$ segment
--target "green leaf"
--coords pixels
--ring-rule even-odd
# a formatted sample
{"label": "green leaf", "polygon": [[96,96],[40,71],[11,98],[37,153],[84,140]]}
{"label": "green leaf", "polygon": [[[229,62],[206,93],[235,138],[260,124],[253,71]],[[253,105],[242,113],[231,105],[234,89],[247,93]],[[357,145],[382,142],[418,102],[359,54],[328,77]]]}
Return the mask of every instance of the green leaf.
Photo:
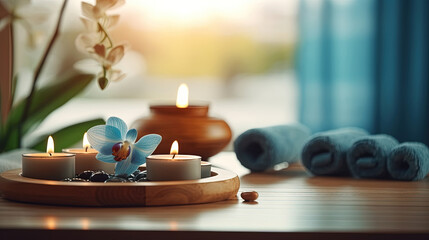
{"label": "green leaf", "polygon": [[[94,77],[94,75],[88,74],[68,74],[55,81],[55,83],[36,90],[33,96],[32,103],[29,110],[28,118],[23,121],[22,134],[24,135],[31,129],[36,127],[52,112],[66,103],[85,89]],[[10,113],[7,123],[5,136],[0,143],[0,152],[16,148],[18,140],[18,126],[26,104],[26,99],[23,99],[14,106]]]}
{"label": "green leaf", "polygon": [[[102,125],[106,122],[102,119],[96,119],[87,121],[72,125],[62,129],[50,135],[54,138],[55,152],[60,152],[64,149],[72,146],[81,141],[82,141],[83,135],[88,129],[96,125]],[[46,148],[47,140],[49,135],[46,135],[39,138],[38,142],[29,148],[31,148],[40,151],[45,152]]]}
{"label": "green leaf", "polygon": [[18,83],[18,74],[15,74],[15,75],[12,82],[12,87],[11,92],[12,90],[11,97],[11,104],[13,104],[13,102],[15,99],[16,91],[16,87]]}

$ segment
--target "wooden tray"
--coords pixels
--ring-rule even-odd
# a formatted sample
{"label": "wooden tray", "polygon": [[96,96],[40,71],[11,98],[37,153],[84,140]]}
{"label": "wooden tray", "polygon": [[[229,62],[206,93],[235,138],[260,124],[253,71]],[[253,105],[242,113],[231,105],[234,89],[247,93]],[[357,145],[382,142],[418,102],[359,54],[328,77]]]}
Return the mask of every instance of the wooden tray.
{"label": "wooden tray", "polygon": [[178,205],[206,203],[226,200],[235,197],[238,191],[240,184],[237,174],[223,169],[212,167],[212,177],[195,180],[173,181],[136,182],[124,183],[63,182],[59,181],[43,180],[21,177],[21,169],[17,169],[4,172],[0,174],[0,191],[3,197],[7,199],[23,202],[48,204],[82,206],[151,206]]}

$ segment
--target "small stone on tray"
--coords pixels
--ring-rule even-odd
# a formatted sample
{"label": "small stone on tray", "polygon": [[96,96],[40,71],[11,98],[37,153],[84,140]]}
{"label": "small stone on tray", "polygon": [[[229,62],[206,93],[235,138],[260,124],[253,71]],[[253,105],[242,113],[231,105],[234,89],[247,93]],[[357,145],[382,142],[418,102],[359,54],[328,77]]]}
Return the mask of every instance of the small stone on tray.
{"label": "small stone on tray", "polygon": [[70,182],[87,182],[88,180],[80,178],[67,178],[61,181]]}
{"label": "small stone on tray", "polygon": [[256,200],[259,196],[258,192],[254,191],[250,191],[252,192],[243,192],[241,193],[241,197],[247,202],[252,202]]}
{"label": "small stone on tray", "polygon": [[107,173],[103,171],[101,171],[93,173],[89,179],[92,182],[105,182],[108,178],[109,180],[109,174],[107,174]]}
{"label": "small stone on tray", "polygon": [[105,180],[105,183],[112,182],[127,182],[128,180],[123,178],[117,177],[113,176],[115,177],[108,178],[110,179]]}
{"label": "small stone on tray", "polygon": [[80,178],[84,179],[89,180],[92,175],[94,172],[90,170],[87,170],[77,175],[78,178]]}
{"label": "small stone on tray", "polygon": [[134,177],[134,181],[139,181],[141,179],[146,179],[147,175],[146,172],[142,172],[140,173]]}
{"label": "small stone on tray", "polygon": [[67,178],[62,180],[62,181],[69,182],[102,182],[106,183],[113,182],[144,182],[148,181],[146,171],[143,171],[137,170],[133,173],[127,176],[128,175],[118,175],[118,176],[101,171],[100,171],[87,170],[78,174],[77,174],[75,178]]}

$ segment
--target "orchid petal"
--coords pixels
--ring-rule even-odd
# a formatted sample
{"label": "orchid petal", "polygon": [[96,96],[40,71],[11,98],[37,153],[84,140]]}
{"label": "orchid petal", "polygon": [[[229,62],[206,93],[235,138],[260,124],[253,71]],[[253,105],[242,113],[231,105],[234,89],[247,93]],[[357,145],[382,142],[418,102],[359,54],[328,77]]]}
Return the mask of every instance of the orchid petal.
{"label": "orchid petal", "polygon": [[32,24],[33,25],[37,25],[42,24],[47,21],[49,20],[50,13],[49,9],[43,6],[27,5],[27,6],[16,9],[15,14],[19,16],[22,16],[27,22]]}
{"label": "orchid petal", "polygon": [[105,14],[105,9],[102,9],[96,5],[93,9],[93,14],[95,19],[99,19],[103,17]]}
{"label": "orchid petal", "polygon": [[88,59],[83,59],[74,63],[73,66],[73,67],[81,72],[91,74],[98,71],[99,69],[99,65],[97,61],[91,58],[86,58]]}
{"label": "orchid petal", "polygon": [[136,170],[138,169],[139,165],[133,164],[129,159],[131,158],[127,158],[126,160],[118,162],[116,165],[115,170],[115,176],[124,175],[128,176]]}
{"label": "orchid petal", "polygon": [[137,137],[137,130],[135,129],[130,129],[127,133],[125,139],[126,137],[126,140],[132,143],[134,143]]}
{"label": "orchid petal", "polygon": [[112,155],[105,155],[101,153],[99,153],[96,155],[96,159],[100,161],[102,161],[108,163],[116,163],[115,159],[114,161],[114,156]]}
{"label": "orchid petal", "polygon": [[114,9],[119,7],[125,4],[125,0],[117,0],[114,6],[113,6],[109,9]]}
{"label": "orchid petal", "polygon": [[121,134],[118,128],[108,125],[100,125],[92,127],[88,131],[88,140],[93,148],[97,150],[101,153],[105,155],[110,155],[112,152],[111,148],[112,150],[113,145],[119,142],[122,142]]}
{"label": "orchid petal", "polygon": [[112,126],[116,128],[120,131],[122,141],[125,137],[127,132],[127,128],[128,129],[126,124],[122,119],[115,117],[110,117],[107,121],[106,125]]}
{"label": "orchid petal", "polygon": [[131,161],[133,164],[140,165],[146,162],[146,157],[147,157],[153,153],[161,141],[161,136],[156,134],[148,134],[150,135],[146,135],[139,140],[136,144],[134,144],[132,153],[131,157]]}
{"label": "orchid petal", "polygon": [[96,2],[96,6],[105,11],[109,9],[113,9],[122,6],[124,3],[125,5],[125,0],[97,0]]}
{"label": "orchid petal", "polygon": [[110,28],[116,25],[119,21],[120,16],[118,15],[110,15],[105,18],[106,23],[104,24],[106,24],[106,28]]}
{"label": "orchid petal", "polygon": [[87,53],[89,52],[89,49],[93,47],[97,42],[97,34],[93,33],[89,33],[91,34],[79,34],[75,41],[75,44],[77,48],[80,52]]}
{"label": "orchid petal", "polygon": [[139,148],[137,149],[144,152],[150,152],[150,154],[154,151],[159,144],[161,142],[162,138],[160,135],[156,134],[148,134],[139,139],[134,145],[135,148]]}
{"label": "orchid petal", "polygon": [[82,10],[82,14],[86,17],[87,17],[91,19],[96,19],[94,13],[94,6],[86,2],[82,2],[81,5]]}
{"label": "orchid petal", "polygon": [[102,11],[104,12],[105,11],[112,7],[116,4],[117,0],[96,0],[96,7],[97,7]]}
{"label": "orchid petal", "polygon": [[131,158],[131,163],[138,165],[141,165],[145,163],[146,162],[146,158],[152,153],[144,152],[143,152],[136,148],[133,148]]}
{"label": "orchid petal", "polygon": [[117,63],[123,58],[125,50],[125,46],[124,45],[120,45],[115,47],[109,52],[109,53],[106,59],[111,65],[115,65]]}
{"label": "orchid petal", "polygon": [[28,33],[28,37],[27,42],[28,46],[34,49],[35,48],[39,45],[40,45],[44,37],[43,33],[39,31],[33,31]]}
{"label": "orchid petal", "polygon": [[90,32],[97,32],[98,30],[98,24],[94,21],[90,20],[86,18],[80,18],[84,25],[86,29]]}
{"label": "orchid petal", "polygon": [[26,5],[27,5],[31,4],[31,0],[15,0],[13,1],[1,1],[1,3],[8,12],[12,12],[19,8],[24,7]]}
{"label": "orchid petal", "polygon": [[120,70],[112,69],[108,71],[108,77],[110,81],[112,81],[116,82],[121,80],[125,78],[126,76],[126,74],[121,72]]}

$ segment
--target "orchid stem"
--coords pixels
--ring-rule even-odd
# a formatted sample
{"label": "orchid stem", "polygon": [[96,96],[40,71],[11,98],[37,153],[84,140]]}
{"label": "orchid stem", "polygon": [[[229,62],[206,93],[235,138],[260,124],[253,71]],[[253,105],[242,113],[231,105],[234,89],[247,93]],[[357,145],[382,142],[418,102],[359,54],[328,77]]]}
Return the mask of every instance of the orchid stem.
{"label": "orchid stem", "polygon": [[11,92],[12,92],[11,97],[9,108],[10,110],[13,104],[14,97],[16,85],[14,73],[14,33],[13,21],[11,21],[10,26],[10,58],[11,62],[10,73],[10,78],[12,82],[11,87],[12,87]]}
{"label": "orchid stem", "polygon": [[[11,93],[11,97],[9,105],[9,109],[13,108],[12,107],[15,93],[16,83],[14,76],[14,32],[13,21],[11,21],[9,27],[10,33],[9,37],[10,45],[10,52],[9,54],[11,63],[10,66],[10,80],[12,81],[11,88],[12,86]],[[0,149],[0,152],[4,152],[5,148],[6,143],[2,141],[7,141],[7,139],[9,139],[11,133],[11,129],[7,127],[4,139],[1,140],[0,144],[3,148]],[[20,144],[20,140],[18,138],[17,140],[17,146],[21,145]],[[12,16],[15,16],[15,13],[12,13]],[[7,119],[6,122],[1,124],[7,124]]]}
{"label": "orchid stem", "polygon": [[[14,32],[13,21],[11,21],[10,26],[10,54],[11,58],[10,78],[12,82],[12,83],[11,87],[14,89],[11,89],[12,93],[10,102],[9,109],[11,109],[13,104],[15,90],[16,88],[16,82],[14,83],[15,80],[14,75],[14,60],[15,60],[14,56],[15,52],[14,45]],[[21,142],[20,138],[17,138],[17,146],[21,147]],[[8,139],[10,132],[8,131],[6,140],[7,139]]]}
{"label": "orchid stem", "polygon": [[108,48],[112,48],[113,46],[113,42],[110,37],[106,30],[104,28],[99,22],[98,25],[98,26],[100,30],[104,33],[104,37],[101,41],[101,43],[105,40],[107,39],[109,41],[110,47]]}
{"label": "orchid stem", "polygon": [[59,30],[60,26],[63,16],[66,5],[68,1],[69,0],[64,0],[63,4],[61,8],[54,34],[53,35],[45,51],[43,56],[36,69],[31,88],[31,90],[26,100],[25,106],[23,111],[22,116],[18,125],[18,145],[19,149],[21,147],[21,143],[23,132],[24,123],[28,116],[29,111],[31,106],[38,79],[46,61],[49,54],[59,34]]}

